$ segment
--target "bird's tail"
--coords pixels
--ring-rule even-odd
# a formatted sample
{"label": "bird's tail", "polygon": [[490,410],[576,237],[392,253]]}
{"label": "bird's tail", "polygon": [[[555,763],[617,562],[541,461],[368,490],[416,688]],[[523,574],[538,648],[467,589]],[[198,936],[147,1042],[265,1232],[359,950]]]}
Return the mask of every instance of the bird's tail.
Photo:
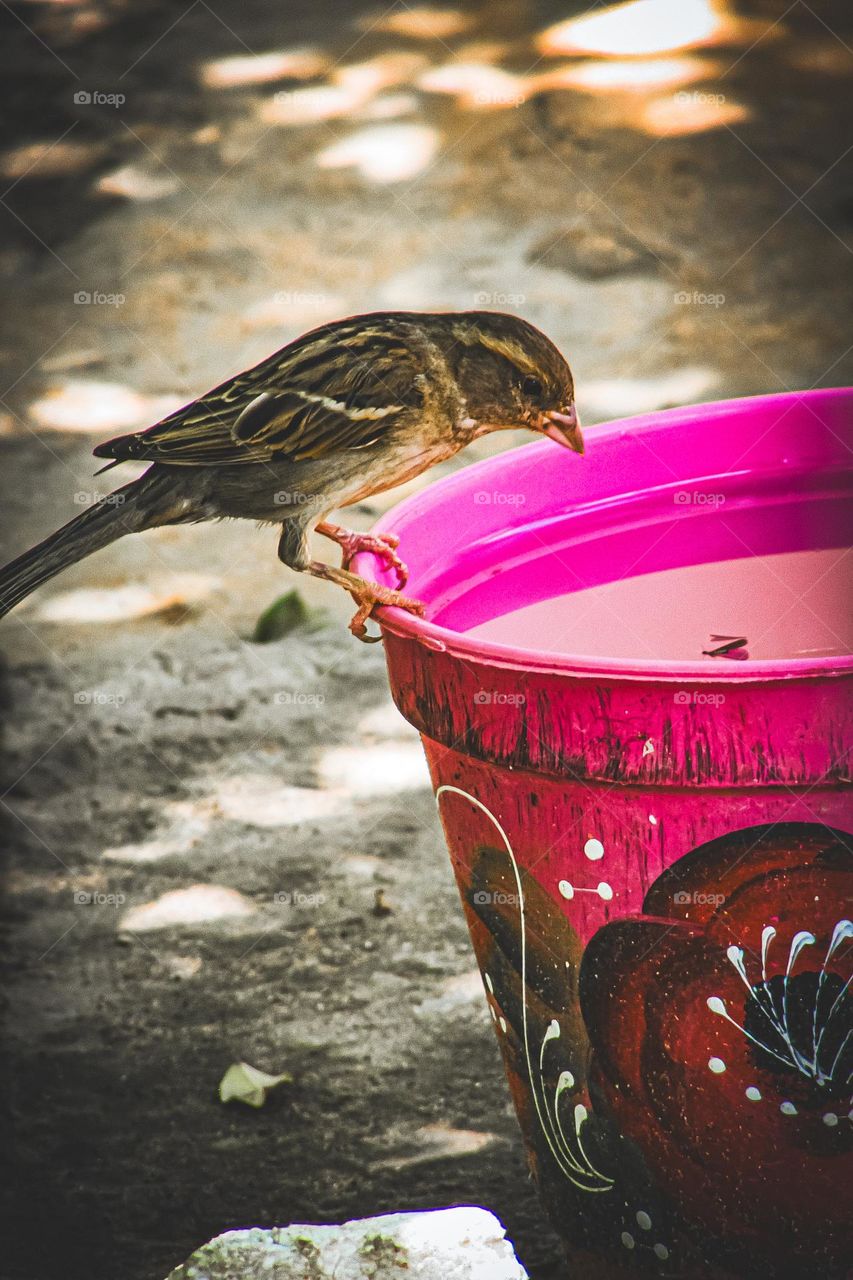
{"label": "bird's tail", "polygon": [[167,472],[152,469],[145,475],[99,500],[36,546],[0,569],[0,618],[39,586],[66,568],[128,533],[135,532],[180,519],[181,514],[176,498],[174,477]]}

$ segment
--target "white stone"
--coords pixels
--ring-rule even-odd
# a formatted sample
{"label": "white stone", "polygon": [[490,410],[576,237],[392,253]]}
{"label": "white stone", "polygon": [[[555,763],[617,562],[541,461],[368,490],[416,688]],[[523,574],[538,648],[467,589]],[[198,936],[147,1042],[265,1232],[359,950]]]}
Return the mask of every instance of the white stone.
{"label": "white stone", "polygon": [[283,1280],[400,1280],[401,1275],[413,1280],[528,1280],[526,1272],[518,1261],[498,1219],[484,1208],[466,1206],[432,1211],[399,1213],[352,1221],[336,1226],[297,1225],[269,1229],[253,1228],[223,1233],[199,1249],[183,1264],[170,1273],[168,1280]]}

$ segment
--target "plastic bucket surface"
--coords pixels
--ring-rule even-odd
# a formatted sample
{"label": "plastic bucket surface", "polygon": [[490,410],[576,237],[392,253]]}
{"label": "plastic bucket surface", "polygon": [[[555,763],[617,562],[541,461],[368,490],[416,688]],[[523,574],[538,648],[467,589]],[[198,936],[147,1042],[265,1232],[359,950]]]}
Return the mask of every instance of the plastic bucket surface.
{"label": "plastic bucket surface", "polygon": [[[391,510],[378,527],[398,534],[410,574],[406,591],[427,603],[426,620],[388,608],[380,614],[396,705],[422,734],[446,837],[531,1163],[543,1201],[574,1262],[593,1276],[775,1277],[848,1275],[851,1243],[844,1187],[850,1187],[851,950],[853,660],[850,655],[853,494],[853,391],[838,389],[694,406],[594,428],[584,461],[544,441],[468,468]],[[746,641],[733,658],[705,656],[713,634]],[[397,585],[375,557],[362,555],[358,572]]]}

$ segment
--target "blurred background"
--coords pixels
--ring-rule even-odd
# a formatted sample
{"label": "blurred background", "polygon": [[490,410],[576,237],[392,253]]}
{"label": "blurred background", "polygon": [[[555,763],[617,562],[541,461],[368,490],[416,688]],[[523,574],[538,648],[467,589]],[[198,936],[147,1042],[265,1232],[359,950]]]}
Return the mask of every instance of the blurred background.
{"label": "blurred background", "polygon": [[[341,315],[376,309],[484,308],[518,312],[546,330],[571,359],[584,424],[689,402],[850,382],[852,16],[843,0],[635,0],[614,6],[524,1],[426,6],[404,3],[58,0],[2,4],[0,177],[2,552],[7,559],[137,472],[129,463],[95,481],[90,450],[99,439],[143,427],[306,330]],[[276,560],[274,531],[225,525],[159,530],[115,545],[46,586],[4,626],[7,994],[5,1069],[9,1132],[4,1275],[32,1280],[162,1276],[203,1239],[230,1226],[341,1219],[396,1208],[479,1202],[501,1214],[534,1280],[560,1276],[559,1252],[540,1214],[527,1175],[416,738],[389,705],[381,652],[357,645],[342,626],[352,607],[342,592],[290,576]],[[231,1060],[295,1075],[258,1114],[221,1107],[215,1085]],[[260,611],[295,585],[308,615],[287,637],[262,645],[251,640]],[[484,440],[440,471],[525,440]],[[402,495],[399,490],[352,513],[361,528]]]}

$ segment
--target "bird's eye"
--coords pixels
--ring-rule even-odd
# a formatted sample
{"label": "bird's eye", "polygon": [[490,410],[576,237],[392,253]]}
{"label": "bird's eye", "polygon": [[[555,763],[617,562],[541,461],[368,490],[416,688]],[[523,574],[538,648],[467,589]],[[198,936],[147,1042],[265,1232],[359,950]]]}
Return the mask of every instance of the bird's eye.
{"label": "bird's eye", "polygon": [[541,381],[534,377],[525,377],[522,384],[522,391],[525,397],[534,400],[540,398],[543,392],[543,387]]}

